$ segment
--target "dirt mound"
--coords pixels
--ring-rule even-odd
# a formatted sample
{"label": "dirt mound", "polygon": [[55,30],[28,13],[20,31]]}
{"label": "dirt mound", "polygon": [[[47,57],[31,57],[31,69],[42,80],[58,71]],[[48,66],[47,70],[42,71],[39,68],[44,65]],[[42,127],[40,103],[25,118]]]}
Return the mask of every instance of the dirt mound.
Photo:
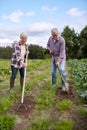
{"label": "dirt mound", "polygon": [[57,96],[59,101],[61,101],[63,99],[72,99],[76,97],[76,93],[74,93],[74,92],[71,85],[70,84],[69,82],[69,92],[67,93],[66,91],[62,91],[61,87],[58,88],[56,92],[56,96]]}
{"label": "dirt mound", "polygon": [[29,96],[31,95],[27,96],[24,98],[24,100],[23,104],[20,102],[22,101],[20,101],[16,103],[10,108],[9,112],[12,114],[16,114],[20,116],[24,116],[26,118],[30,118],[34,108],[34,104],[35,104],[33,96]]}

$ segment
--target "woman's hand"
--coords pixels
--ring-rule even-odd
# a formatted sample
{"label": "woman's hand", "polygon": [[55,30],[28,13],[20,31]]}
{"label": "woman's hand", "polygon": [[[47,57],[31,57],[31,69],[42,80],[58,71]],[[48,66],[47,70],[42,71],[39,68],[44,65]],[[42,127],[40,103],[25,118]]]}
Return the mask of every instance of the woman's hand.
{"label": "woman's hand", "polygon": [[20,62],[23,67],[27,67],[27,64],[23,62],[23,60],[20,61],[22,62]]}
{"label": "woman's hand", "polygon": [[28,49],[26,52],[26,55],[30,54],[29,53]]}

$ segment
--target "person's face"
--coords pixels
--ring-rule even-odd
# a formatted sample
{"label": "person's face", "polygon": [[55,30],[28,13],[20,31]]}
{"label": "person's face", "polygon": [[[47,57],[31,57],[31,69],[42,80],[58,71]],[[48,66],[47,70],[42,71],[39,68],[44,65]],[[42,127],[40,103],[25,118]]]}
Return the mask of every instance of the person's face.
{"label": "person's face", "polygon": [[52,35],[53,39],[55,39],[56,41],[58,34],[57,30],[56,32],[55,30],[53,33],[52,31]]}
{"label": "person's face", "polygon": [[21,39],[21,44],[25,44],[27,41],[27,36],[23,36],[19,39]]}

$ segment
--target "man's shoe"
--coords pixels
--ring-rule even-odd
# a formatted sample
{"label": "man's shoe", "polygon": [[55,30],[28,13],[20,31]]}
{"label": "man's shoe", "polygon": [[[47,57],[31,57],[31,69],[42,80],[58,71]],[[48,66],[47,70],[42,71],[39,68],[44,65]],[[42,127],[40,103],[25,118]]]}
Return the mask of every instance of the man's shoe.
{"label": "man's shoe", "polygon": [[62,91],[67,93],[68,95],[69,93],[69,87],[68,86],[64,87],[66,86],[62,86]]}
{"label": "man's shoe", "polygon": [[64,86],[62,86],[62,91],[66,91],[66,87]]}

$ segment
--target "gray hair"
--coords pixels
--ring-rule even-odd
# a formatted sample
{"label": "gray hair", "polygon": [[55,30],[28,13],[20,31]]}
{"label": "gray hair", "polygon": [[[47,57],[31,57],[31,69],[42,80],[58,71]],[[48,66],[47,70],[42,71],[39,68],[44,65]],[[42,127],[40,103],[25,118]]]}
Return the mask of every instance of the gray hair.
{"label": "gray hair", "polygon": [[24,33],[21,33],[20,36],[21,39],[24,35],[26,37],[28,36]]}
{"label": "gray hair", "polygon": [[58,29],[57,28],[53,28],[51,31],[51,33],[56,32],[58,33]]}

